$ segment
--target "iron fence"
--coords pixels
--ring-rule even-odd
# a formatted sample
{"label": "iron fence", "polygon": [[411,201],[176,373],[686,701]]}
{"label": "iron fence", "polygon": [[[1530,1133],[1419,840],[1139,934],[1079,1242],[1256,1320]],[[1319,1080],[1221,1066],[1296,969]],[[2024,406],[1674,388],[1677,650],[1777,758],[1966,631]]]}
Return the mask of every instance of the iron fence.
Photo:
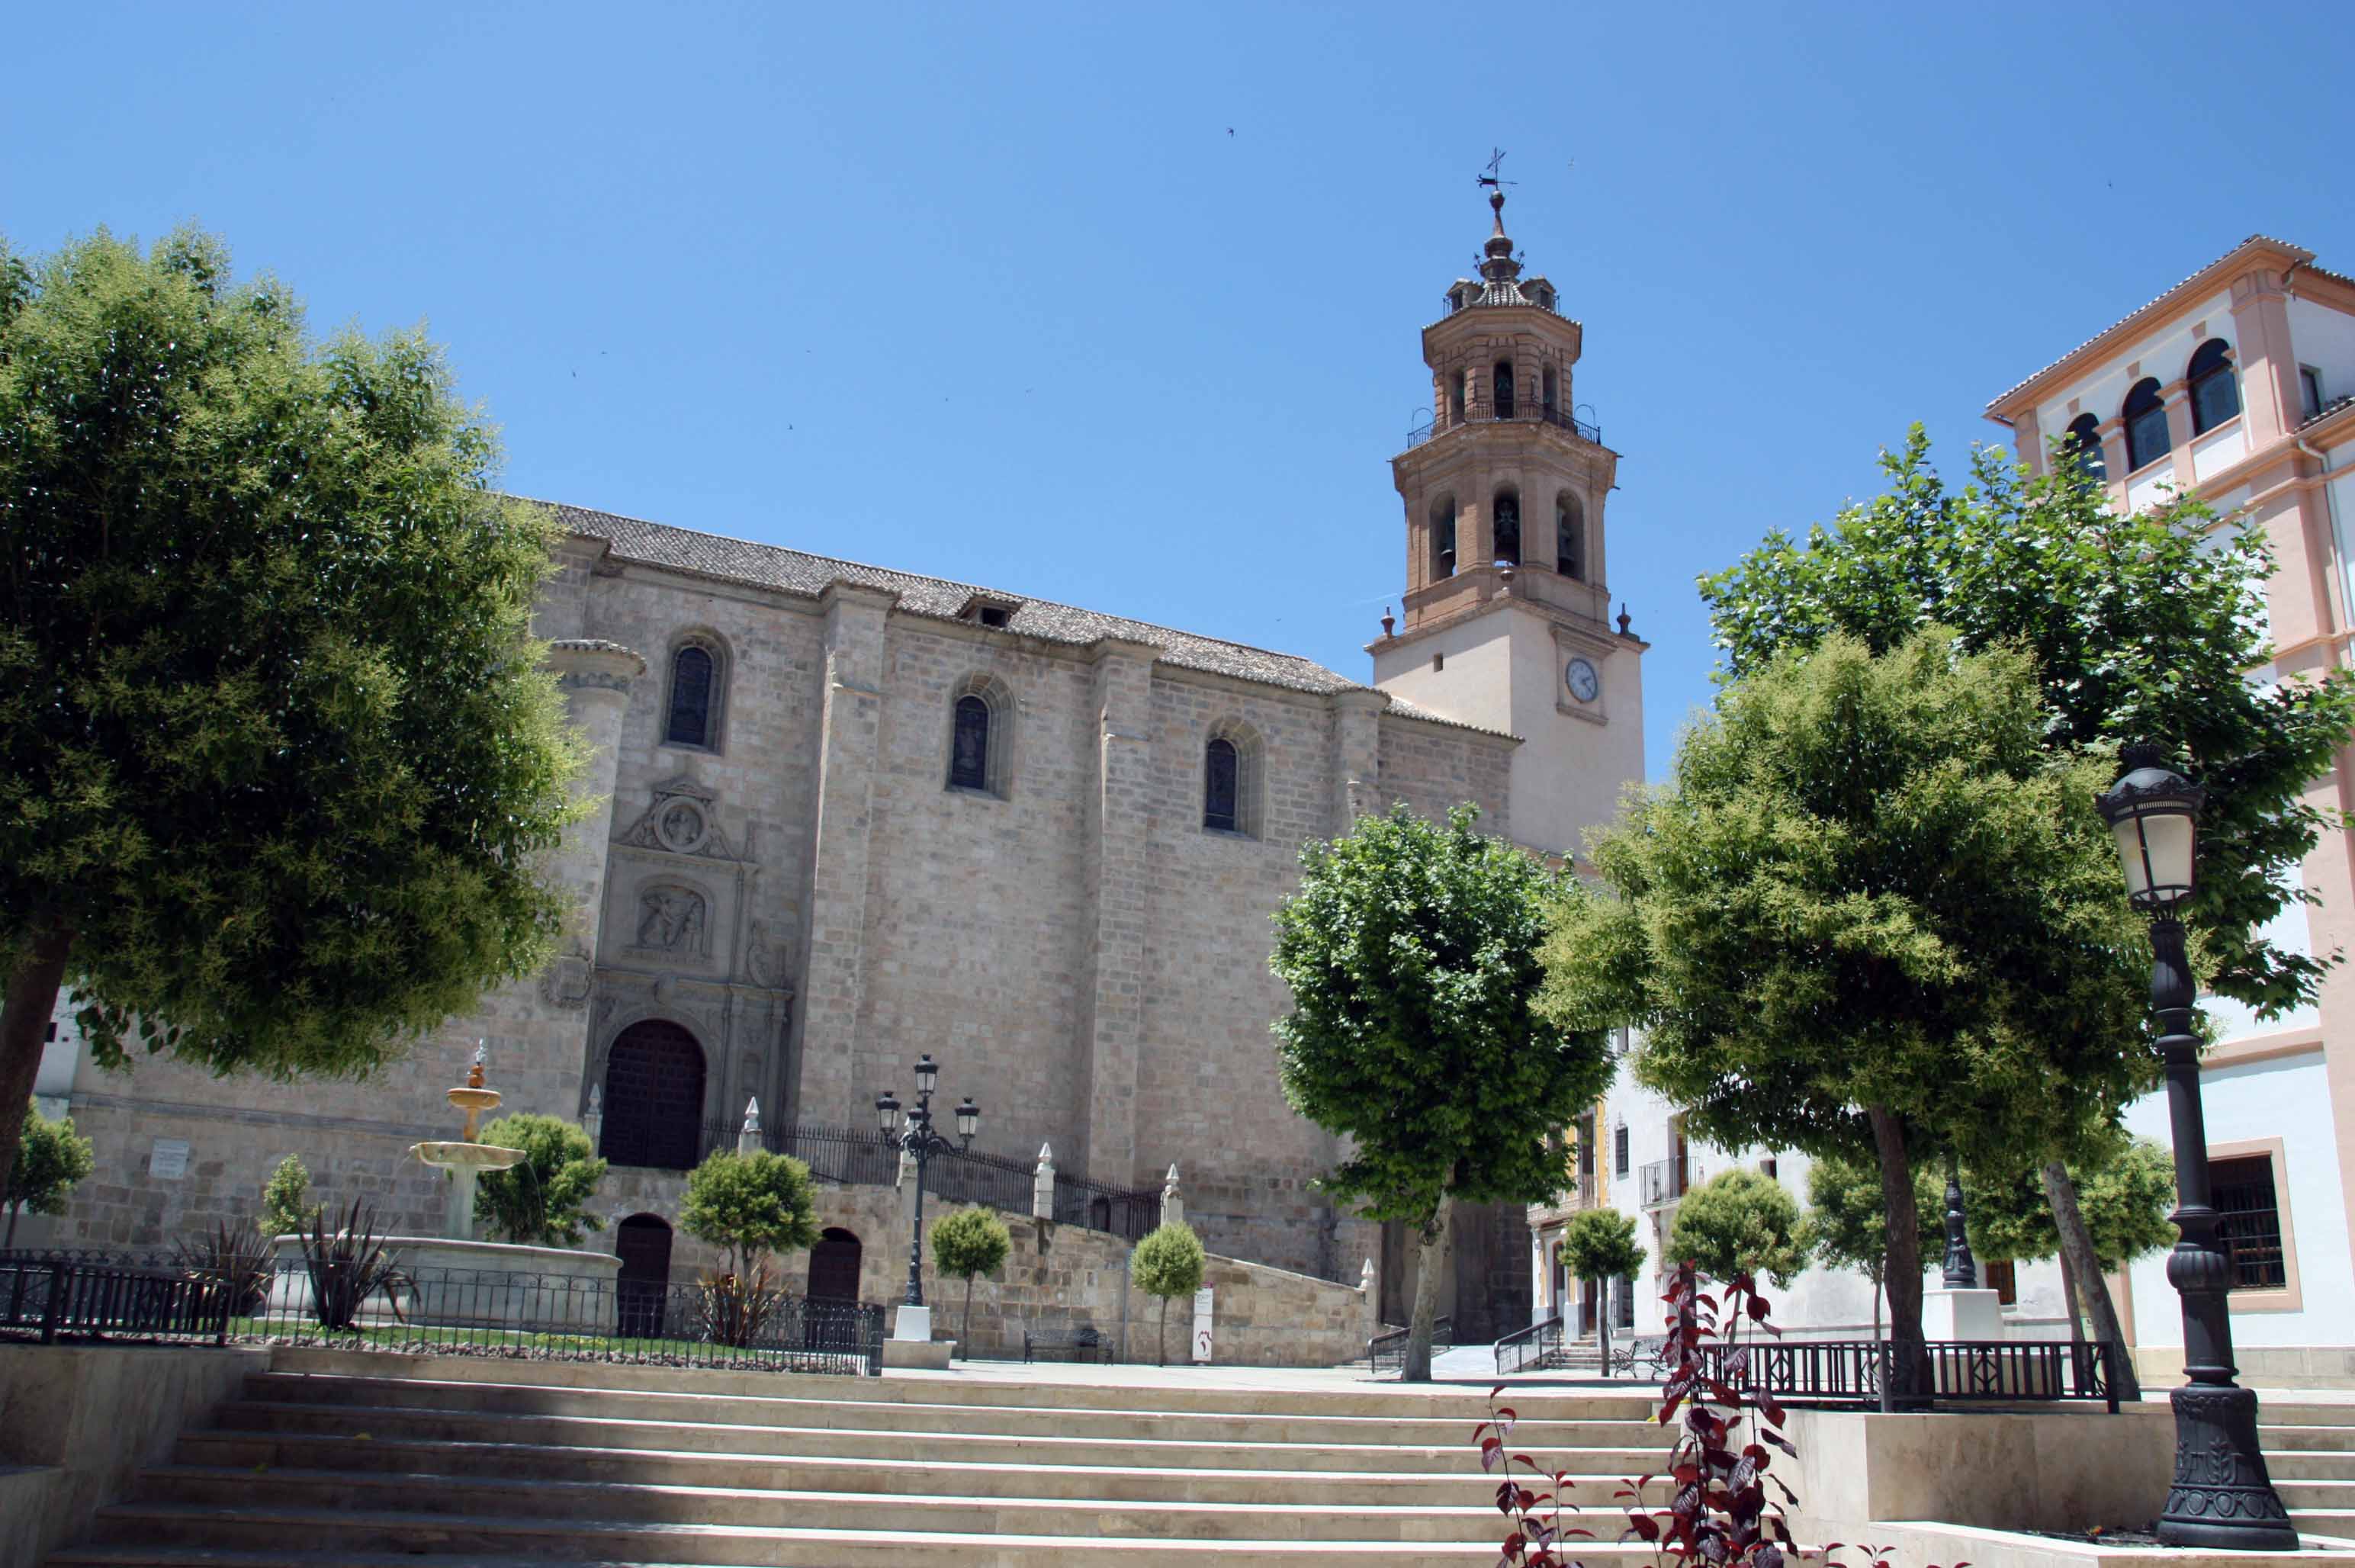
{"label": "iron fence", "polygon": [[330,1328],[305,1264],[289,1261],[233,1279],[195,1269],[0,1257],[0,1339],[303,1345],[361,1350],[688,1367],[880,1375],[886,1309],[879,1305],[806,1298],[730,1282],[666,1286],[489,1270],[400,1269],[366,1294],[344,1320]]}
{"label": "iron fence", "polygon": [[1475,423],[1530,421],[1547,423],[1566,430],[1596,445],[1602,444],[1599,424],[1579,420],[1570,411],[1540,402],[1530,404],[1517,400],[1505,405],[1476,400],[1460,410],[1452,410],[1444,417],[1427,413],[1421,416],[1409,430],[1405,444],[1409,451],[1449,429]]}
{"label": "iron fence", "polygon": [[1885,1377],[1896,1397],[1911,1402],[1992,1403],[1996,1403],[2101,1400],[2114,1414],[2118,1410],[2117,1347],[2108,1343],[2058,1341],[1931,1341],[1921,1363],[1910,1367],[1892,1340],[1752,1343],[1731,1351],[1718,1345],[1700,1350],[1709,1375],[1739,1390],[1767,1392],[1785,1403],[1877,1404]]}
{"label": "iron fence", "polygon": [[[1395,1328],[1369,1339],[1368,1354],[1370,1374],[1377,1376],[1402,1371],[1408,1345],[1412,1333],[1412,1328]],[[1432,1347],[1434,1351],[1454,1348],[1452,1316],[1440,1316],[1433,1322]]]}

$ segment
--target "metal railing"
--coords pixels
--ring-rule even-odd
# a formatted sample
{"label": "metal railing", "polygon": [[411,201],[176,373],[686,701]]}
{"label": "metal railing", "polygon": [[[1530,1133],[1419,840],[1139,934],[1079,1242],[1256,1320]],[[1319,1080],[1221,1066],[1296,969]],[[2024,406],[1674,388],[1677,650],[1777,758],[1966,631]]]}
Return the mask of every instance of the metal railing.
{"label": "metal railing", "polygon": [[[1369,1339],[1368,1352],[1370,1374],[1377,1376],[1402,1371],[1408,1344],[1412,1337],[1411,1327],[1386,1330]],[[1441,1316],[1434,1319],[1431,1347],[1434,1351],[1454,1348],[1452,1316]]]}
{"label": "metal railing", "polygon": [[1640,1203],[1646,1209],[1657,1209],[1679,1200],[1685,1194],[1706,1179],[1702,1162],[1689,1154],[1649,1163],[1638,1168]]}
{"label": "metal railing", "polygon": [[1563,1349],[1563,1318],[1559,1314],[1500,1338],[1494,1346],[1496,1371],[1498,1375],[1544,1368],[1561,1357]]}
{"label": "metal railing", "polygon": [[[878,1133],[824,1126],[787,1125],[762,1129],[758,1136],[763,1149],[802,1159],[819,1181],[836,1185],[893,1185],[899,1179],[900,1155],[898,1147]],[[933,1154],[926,1175],[927,1193],[952,1204],[977,1204],[1023,1215],[1033,1212],[1036,1168],[1032,1161],[975,1150],[953,1148]],[[1078,1172],[1056,1171],[1053,1220],[1138,1241],[1160,1224],[1161,1204],[1159,1189],[1129,1189],[1090,1179]],[[701,1129],[698,1158],[739,1147],[740,1127],[721,1122],[706,1122]]]}
{"label": "metal railing", "polygon": [[2052,1341],[1931,1341],[1923,1362],[1909,1371],[1893,1341],[1753,1342],[1731,1352],[1717,1345],[1700,1350],[1710,1375],[1735,1388],[1767,1392],[1784,1403],[1877,1404],[1885,1375],[1899,1398],[1960,1403],[2043,1403],[2076,1400],[2103,1401],[2114,1414],[2118,1409],[2117,1348],[2110,1343]]}
{"label": "metal railing", "polygon": [[1410,450],[1448,430],[1474,423],[1509,422],[1540,422],[1564,429],[1594,444],[1603,444],[1600,424],[1582,421],[1557,406],[1517,401],[1504,409],[1487,401],[1475,401],[1459,411],[1451,410],[1446,415],[1424,414],[1408,432],[1404,446]]}
{"label": "metal railing", "polygon": [[730,1283],[668,1285],[494,1271],[400,1269],[362,1299],[343,1327],[326,1327],[305,1264],[289,1261],[233,1279],[191,1269],[12,1258],[0,1258],[0,1340],[304,1345],[359,1350],[867,1375],[880,1373],[886,1308],[879,1305],[813,1299]]}

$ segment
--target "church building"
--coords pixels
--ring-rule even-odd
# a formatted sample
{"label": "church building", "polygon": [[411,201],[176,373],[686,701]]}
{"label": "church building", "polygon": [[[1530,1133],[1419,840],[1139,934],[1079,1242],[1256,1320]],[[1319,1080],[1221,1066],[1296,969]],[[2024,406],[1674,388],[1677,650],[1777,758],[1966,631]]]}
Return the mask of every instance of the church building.
{"label": "church building", "polygon": [[[1478,278],[1455,282],[1423,337],[1433,408],[1392,464],[1403,511],[1401,612],[1371,645],[1371,684],[1301,658],[1027,596],[560,504],[559,562],[535,618],[593,762],[578,788],[596,804],[553,864],[578,901],[560,954],[532,983],[504,988],[368,1083],[222,1080],[163,1060],[105,1074],[64,1035],[42,1083],[98,1144],[98,1170],[48,1234],[59,1245],[145,1246],[254,1211],[274,1164],[299,1153],[325,1200],[366,1197],[396,1231],[438,1234],[444,1190],[407,1146],[453,1133],[443,1099],[482,1040],[506,1111],[548,1112],[591,1125],[611,1167],[597,1206],[643,1241],[675,1221],[686,1170],[736,1138],[750,1100],[773,1147],[872,1139],[878,1094],[905,1092],[919,1052],[938,1058],[942,1093],[981,1104],[981,1149],[1027,1169],[1041,1147],[1107,1193],[1158,1191],[1165,1168],[1180,1167],[1188,1216],[1212,1251],[1354,1284],[1365,1258],[1380,1259],[1385,1317],[1403,1320],[1407,1249],[1335,1209],[1313,1185],[1337,1148],[1284,1102],[1270,1028],[1289,999],[1268,968],[1271,911],[1297,883],[1297,850],[1400,800],[1433,816],[1469,801],[1489,829],[1550,858],[1567,857],[1642,771],[1640,641],[1609,615],[1605,516],[1617,458],[1572,410],[1582,331],[1504,234],[1501,191]],[[1453,1297],[1458,1337],[1484,1339],[1529,1320],[1531,1285],[1525,1213],[1500,1205],[1462,1216]],[[687,1275],[685,1240],[661,1264]]]}

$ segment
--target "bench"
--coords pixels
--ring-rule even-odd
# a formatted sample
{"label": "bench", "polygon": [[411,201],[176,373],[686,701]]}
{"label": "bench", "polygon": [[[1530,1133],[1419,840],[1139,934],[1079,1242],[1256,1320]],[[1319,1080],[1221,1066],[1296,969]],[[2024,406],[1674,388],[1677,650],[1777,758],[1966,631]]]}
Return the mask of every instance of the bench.
{"label": "bench", "polygon": [[1035,1328],[1026,1326],[1023,1332],[1023,1360],[1027,1362],[1047,1356],[1060,1355],[1073,1361],[1096,1360],[1108,1364],[1112,1362],[1114,1347],[1105,1341],[1092,1326],[1082,1325],[1075,1328]]}

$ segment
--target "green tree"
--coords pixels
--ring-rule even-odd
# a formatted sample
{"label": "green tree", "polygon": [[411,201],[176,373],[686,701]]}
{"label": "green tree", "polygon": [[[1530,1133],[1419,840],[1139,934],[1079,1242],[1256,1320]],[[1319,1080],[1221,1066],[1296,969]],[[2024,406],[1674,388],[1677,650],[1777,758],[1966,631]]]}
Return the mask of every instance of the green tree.
{"label": "green tree", "polygon": [[[2114,1132],[2070,1164],[2070,1173],[2098,1271],[2114,1274],[2141,1257],[2171,1245],[2178,1234],[2169,1216],[2176,1198],[2172,1157],[2156,1142]],[[2088,1296],[2062,1245],[2041,1171],[2031,1168],[2006,1177],[1975,1170],[1966,1174],[1970,1245],[1982,1258],[2033,1261],[2060,1255],[2073,1339],[2082,1334],[2081,1304]]]}
{"label": "green tree", "polygon": [[1553,878],[1526,853],[1475,831],[1476,811],[1464,805],[1437,826],[1400,805],[1386,816],[1363,818],[1347,837],[1303,847],[1301,889],[1279,909],[1272,968],[1292,989],[1294,1011],[1275,1023],[1282,1083],[1292,1105],[1318,1125],[1349,1140],[1350,1155],[1323,1180],[1327,1189],[1377,1219],[1405,1221],[1420,1244],[1405,1380],[1428,1381],[1432,1333],[1457,1202],[1550,1202],[1564,1189],[1565,1168],[1545,1141],[1603,1093],[1613,1070],[1604,1029],[1558,1028],[1531,1006],[1545,976],[1538,957]]}
{"label": "green tree", "polygon": [[496,1119],[481,1128],[482,1143],[525,1150],[526,1158],[506,1169],[482,1173],[475,1192],[474,1215],[495,1235],[515,1244],[576,1247],[587,1232],[603,1229],[603,1221],[586,1209],[608,1168],[583,1128],[557,1117],[521,1113]]}
{"label": "green tree", "polygon": [[[2145,740],[2183,760],[2210,790],[2200,825],[2200,890],[2185,913],[2204,986],[2272,1017],[2314,999],[2336,953],[2313,956],[2277,946],[2263,934],[2271,918],[2293,902],[2318,899],[2296,873],[2330,815],[2306,795],[2355,731],[2355,676],[2344,669],[2303,672],[2300,679],[2254,684],[2245,674],[2271,661],[2263,584],[2275,568],[2261,520],[2251,511],[2225,519],[2185,496],[2129,517],[2114,513],[2105,489],[2056,448],[2049,476],[2034,476],[1995,448],[1974,452],[1969,484],[1951,490],[1931,464],[1927,437],[1915,424],[1901,452],[1881,454],[1890,490],[1810,530],[1803,545],[1777,530],[1732,568],[1700,583],[1732,680],[1839,632],[1888,650],[1932,622],[1952,627],[1966,651],[2015,644],[2033,653],[2052,720],[2044,741],[2056,754]],[[2104,1134],[2117,1106],[2082,1105],[2076,1136],[2044,1152],[2041,1177],[2056,1214],[2076,1213],[2066,1162]],[[2116,1339],[2119,1327],[2082,1222],[2060,1230],[2101,1337]],[[2140,1050],[2143,1019],[2123,1020],[2107,1048],[2124,1055]]]}
{"label": "green tree", "polygon": [[975,1276],[996,1272],[1010,1253],[1011,1236],[1004,1221],[991,1210],[976,1205],[951,1214],[935,1223],[930,1237],[935,1267],[942,1276],[962,1278],[965,1286],[960,1340],[970,1356],[970,1314]]}
{"label": "green tree", "polygon": [[1646,1029],[1633,1062],[1637,1080],[1683,1108],[1690,1131],[1720,1147],[1796,1147],[1817,1157],[1871,1150],[1881,1173],[1891,1332],[1908,1373],[1922,1367],[1920,1221],[1909,1147],[1954,1147],[1967,1161],[2047,1147],[2079,1123],[2083,1097],[2120,1104],[2155,1081],[2148,1053],[2120,1051],[2141,1013],[2147,950],[2120,892],[2113,843],[2091,803],[2113,768],[2102,756],[2056,757],[2042,746],[2047,716],[2030,660],[2015,650],[1964,655],[1934,626],[1880,657],[1845,635],[1764,667],[1721,693],[1716,711],[1687,730],[1668,785],[1641,799],[1592,846],[1605,890],[1565,897],[1549,958],[1548,1011],[1573,1028],[1626,1020]]}
{"label": "green tree", "polygon": [[[1873,1286],[1873,1339],[1881,1339],[1881,1302],[1888,1250],[1886,1216],[1877,1161],[1861,1161],[1842,1154],[1813,1159],[1808,1174],[1808,1211],[1803,1221],[1802,1240],[1809,1253],[1828,1268],[1851,1270],[1863,1274]],[[1944,1254],[1944,1178],[1926,1162],[1914,1165],[1918,1256]]]}
{"label": "green tree", "polygon": [[808,1166],[794,1157],[761,1151],[747,1153],[723,1150],[711,1154],[689,1175],[680,1215],[681,1226],[689,1234],[728,1252],[731,1277],[747,1278],[753,1260],[764,1253],[805,1250],[819,1238],[815,1214],[815,1189]]}
{"label": "green tree", "polygon": [[[358,1076],[544,958],[566,905],[538,870],[569,818],[576,748],[527,622],[553,537],[545,510],[493,493],[496,438],[481,412],[458,401],[445,360],[421,333],[312,339],[293,294],[272,279],[235,284],[219,241],[183,229],[145,252],[102,232],[29,265],[0,244],[0,1104],[26,1099],[60,987],[99,1061],[122,1065],[129,1040],[218,1072]],[[10,1168],[16,1127],[0,1124],[0,1171]]]}
{"label": "green tree", "polygon": [[307,1168],[298,1155],[289,1154],[276,1166],[262,1190],[260,1227],[265,1236],[299,1235],[308,1231],[322,1207],[310,1200],[310,1179]]}
{"label": "green tree", "polygon": [[1667,1245],[1668,1255],[1678,1263],[1690,1262],[1713,1277],[1723,1281],[1740,1274],[1765,1276],[1780,1289],[1806,1267],[1807,1255],[1799,1202],[1778,1180],[1749,1168],[1732,1167],[1686,1192],[1678,1206]]}
{"label": "green tree", "polygon": [[1571,1275],[1583,1283],[1596,1283],[1604,1305],[1598,1317],[1598,1345],[1604,1374],[1607,1377],[1611,1367],[1609,1336],[1610,1322],[1609,1285],[1613,1280],[1636,1274],[1646,1256],[1634,1219],[1614,1208],[1596,1208],[1581,1211],[1567,1223],[1559,1245],[1561,1262]]}
{"label": "green tree", "polygon": [[1137,1287],[1160,1299],[1156,1364],[1166,1363],[1166,1334],[1167,1309],[1173,1297],[1191,1296],[1200,1286],[1205,1266],[1205,1253],[1196,1233],[1182,1221],[1165,1221],[1136,1245],[1130,1261],[1131,1278]]}
{"label": "green tree", "polygon": [[95,1163],[92,1142],[78,1135],[69,1117],[48,1121],[29,1100],[14,1151],[5,1203],[8,1212],[5,1238],[0,1238],[0,1249],[12,1245],[18,1215],[27,1210],[53,1216],[64,1214],[71,1188],[90,1175]]}

